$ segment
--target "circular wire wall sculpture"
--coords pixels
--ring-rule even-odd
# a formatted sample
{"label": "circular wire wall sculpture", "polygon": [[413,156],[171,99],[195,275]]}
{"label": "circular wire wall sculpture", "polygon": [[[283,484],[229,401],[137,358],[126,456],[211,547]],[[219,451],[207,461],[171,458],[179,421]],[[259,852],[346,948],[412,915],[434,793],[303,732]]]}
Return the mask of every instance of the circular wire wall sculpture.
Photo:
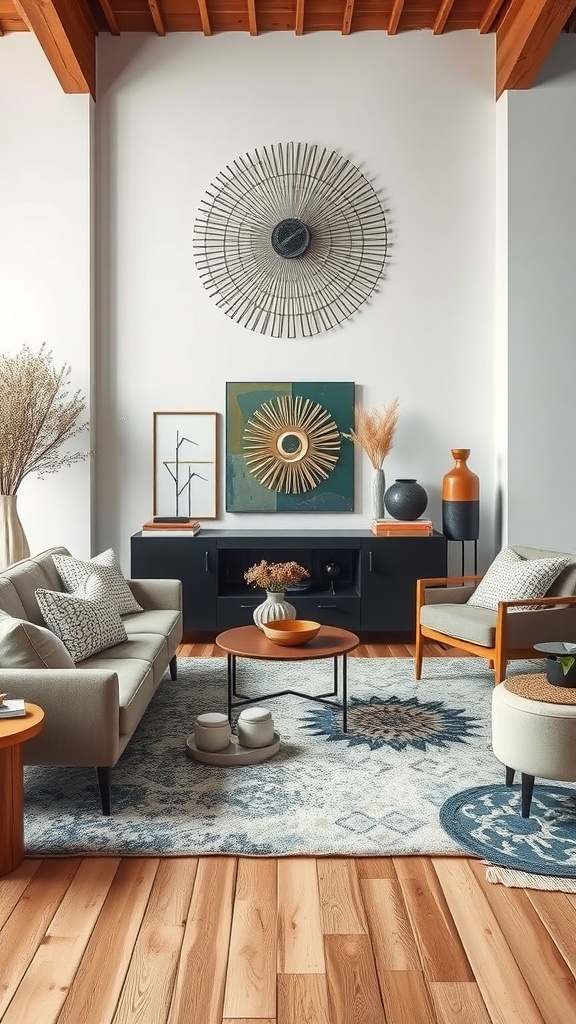
{"label": "circular wire wall sculpture", "polygon": [[352,316],[378,286],[384,270],[388,245],[388,229],[384,210],[375,189],[359,169],[343,156],[314,144],[289,142],[271,145],[239,157],[220,173],[201,201],[194,231],[194,257],[203,285],[228,316],[246,328],[271,337],[286,338],[308,337],[328,330]]}
{"label": "circular wire wall sculpture", "polygon": [[271,490],[287,493],[299,493],[314,489],[321,480],[328,478],[339,458],[340,444],[340,433],[329,412],[319,404],[302,397],[282,396],[260,405],[246,425],[243,437],[243,455],[249,471],[262,484]]}

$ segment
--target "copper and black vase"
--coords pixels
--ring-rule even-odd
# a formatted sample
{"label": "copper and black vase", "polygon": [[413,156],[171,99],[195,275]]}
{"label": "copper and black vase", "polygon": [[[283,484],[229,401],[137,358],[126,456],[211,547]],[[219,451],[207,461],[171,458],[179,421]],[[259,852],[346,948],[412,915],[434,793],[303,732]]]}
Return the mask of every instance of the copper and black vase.
{"label": "copper and black vase", "polygon": [[451,452],[455,462],[454,467],[443,477],[442,488],[442,530],[447,539],[459,541],[477,540],[479,536],[479,477],[468,468],[467,461],[470,455],[470,449],[455,449]]}

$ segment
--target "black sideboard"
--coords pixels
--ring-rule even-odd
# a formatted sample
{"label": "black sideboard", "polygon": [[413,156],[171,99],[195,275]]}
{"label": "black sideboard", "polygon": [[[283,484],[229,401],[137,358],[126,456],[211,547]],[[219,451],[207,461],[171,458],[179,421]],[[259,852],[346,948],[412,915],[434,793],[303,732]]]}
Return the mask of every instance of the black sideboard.
{"label": "black sideboard", "polygon": [[220,530],[204,529],[194,537],[151,537],[136,533],[131,538],[131,578],[179,578],[183,583],[184,632],[186,636],[203,631],[215,632],[252,622],[252,611],[264,598],[264,593],[247,585],[243,577],[245,570],[262,559],[273,561],[295,560],[310,572],[310,589],[305,592],[286,591],[286,598],[296,607],[298,616],[357,631],[415,632],[415,582],[417,578],[445,576],[447,568],[447,542],[443,534],[377,538],[368,530]]}

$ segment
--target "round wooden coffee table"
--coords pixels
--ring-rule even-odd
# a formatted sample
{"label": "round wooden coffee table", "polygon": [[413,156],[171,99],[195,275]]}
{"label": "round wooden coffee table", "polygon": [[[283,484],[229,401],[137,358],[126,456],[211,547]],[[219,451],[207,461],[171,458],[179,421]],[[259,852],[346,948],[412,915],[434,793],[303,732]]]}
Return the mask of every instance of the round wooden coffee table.
{"label": "round wooden coffee table", "polygon": [[[343,731],[347,732],[347,654],[356,648],[360,641],[357,635],[340,627],[323,626],[313,640],[302,646],[281,646],[268,639],[260,629],[253,624],[227,630],[216,637],[216,644],[227,653],[228,716],[231,722],[233,708],[255,703],[290,694],[323,703],[342,710],[343,720]],[[333,689],[327,693],[315,695],[289,689],[280,690],[250,698],[236,691],[236,661],[237,657],[261,660],[278,661],[300,661],[332,658],[333,662]],[[342,695],[341,703],[330,698],[338,698],[339,671],[337,665],[341,657]]]}
{"label": "round wooden coffee table", "polygon": [[44,711],[37,705],[26,702],[26,716],[0,719],[0,876],[10,873],[21,863],[24,857],[24,832],[23,743],[38,734],[43,727]]}

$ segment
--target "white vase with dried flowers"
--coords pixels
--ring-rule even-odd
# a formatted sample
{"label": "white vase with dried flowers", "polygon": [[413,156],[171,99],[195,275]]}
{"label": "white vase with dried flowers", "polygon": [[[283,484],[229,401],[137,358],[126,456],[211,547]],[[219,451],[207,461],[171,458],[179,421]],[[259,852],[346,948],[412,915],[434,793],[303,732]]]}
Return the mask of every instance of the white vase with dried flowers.
{"label": "white vase with dried flowers", "polygon": [[355,405],[355,427],[348,433],[343,435],[366,453],[373,467],[373,473],[371,491],[372,509],[372,520],[383,519],[385,514],[384,495],[386,490],[383,463],[393,446],[399,411],[399,400],[397,396],[389,405],[379,409],[367,410]]}
{"label": "white vase with dried flowers", "polygon": [[30,555],[29,548],[17,511],[17,492],[24,478],[31,473],[43,476],[87,458],[90,452],[62,452],[60,447],[88,427],[80,419],[87,405],[79,391],[69,393],[70,368],[66,363],[59,369],[54,366],[51,352],[43,344],[36,354],[25,345],[16,355],[0,354],[0,569]]}
{"label": "white vase with dried flowers", "polygon": [[284,599],[286,587],[300,582],[309,576],[308,570],[293,561],[282,563],[272,563],[262,559],[244,573],[244,578],[251,586],[263,588],[266,592],[266,600],[254,609],[253,618],[256,625],[261,629],[263,624],[275,620],[295,619],[297,614],[294,606]]}

